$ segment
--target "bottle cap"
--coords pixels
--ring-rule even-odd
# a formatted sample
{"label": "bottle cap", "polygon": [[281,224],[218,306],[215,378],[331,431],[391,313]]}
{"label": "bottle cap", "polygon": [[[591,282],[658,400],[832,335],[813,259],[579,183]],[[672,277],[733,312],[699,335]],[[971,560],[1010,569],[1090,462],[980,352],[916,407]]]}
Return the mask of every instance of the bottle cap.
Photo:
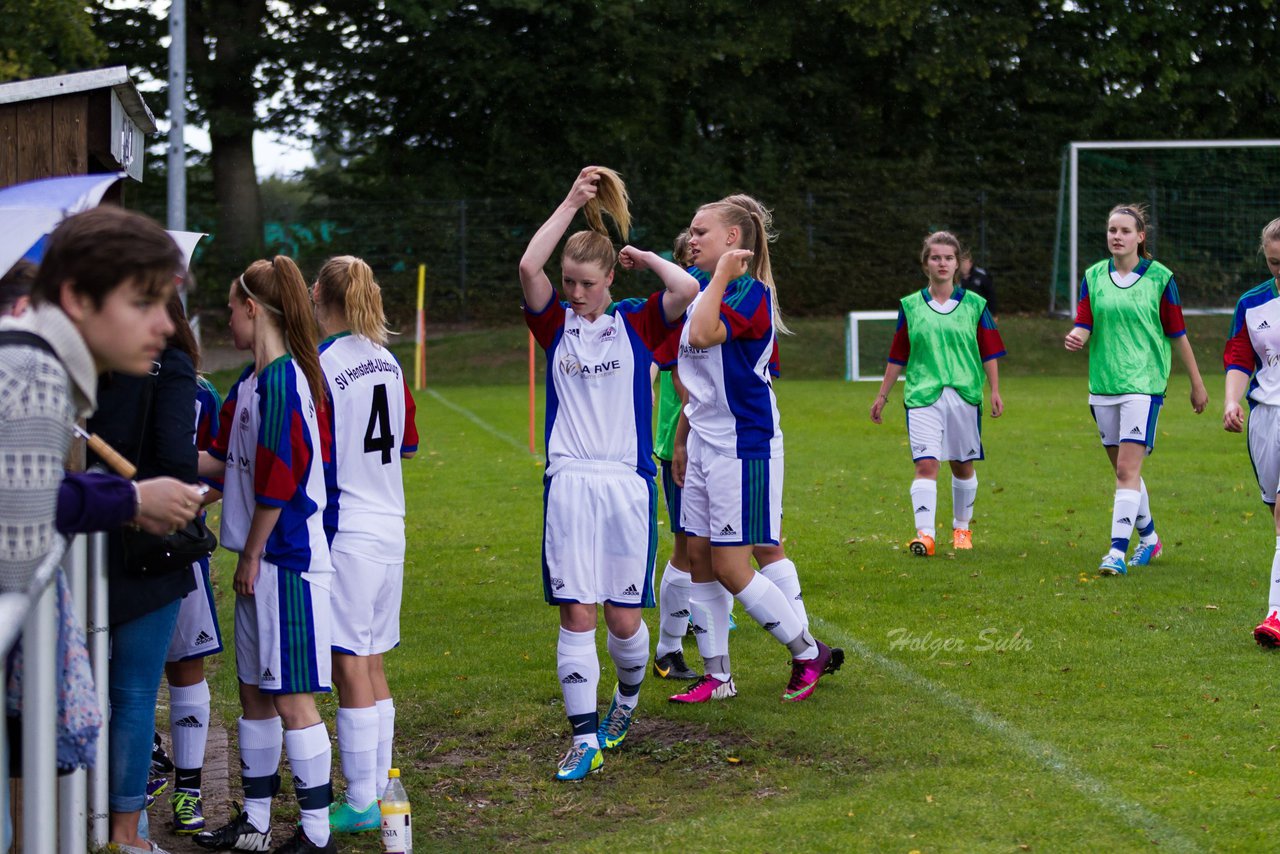
{"label": "bottle cap", "polygon": [[389,778],[400,778],[400,770],[397,768],[390,768],[389,771]]}

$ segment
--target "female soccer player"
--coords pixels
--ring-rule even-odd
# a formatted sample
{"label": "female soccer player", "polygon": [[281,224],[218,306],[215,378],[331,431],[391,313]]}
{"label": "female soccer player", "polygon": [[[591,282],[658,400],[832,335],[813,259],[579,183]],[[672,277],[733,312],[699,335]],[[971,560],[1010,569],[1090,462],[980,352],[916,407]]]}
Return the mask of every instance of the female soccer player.
{"label": "female soccer player", "polygon": [[1270,506],[1276,521],[1276,550],[1273,558],[1266,618],[1253,631],[1258,644],[1268,647],[1280,647],[1280,507],[1276,500],[1280,482],[1280,452],[1275,441],[1280,434],[1280,369],[1267,356],[1280,350],[1280,221],[1278,217],[1262,230],[1260,249],[1273,277],[1245,293],[1238,302],[1224,356],[1226,374],[1223,425],[1227,431],[1239,433],[1244,429],[1244,414],[1239,401],[1246,391],[1250,410],[1248,420],[1248,450],[1264,503]]}
{"label": "female soccer player", "polygon": [[[555,773],[558,780],[580,780],[603,765],[601,750],[616,747],[626,736],[649,661],[649,636],[639,608],[654,606],[652,574],[656,543],[656,501],[652,447],[650,372],[653,354],[698,291],[695,280],[675,265],[652,253],[625,247],[620,256],[626,269],[652,269],[666,286],[645,300],[612,301],[610,290],[617,256],[603,226],[601,211],[609,212],[625,240],[630,222],[625,188],[617,174],[599,166],[582,169],[566,198],[532,238],[519,265],[526,322],[548,357],[543,575],[546,602],[560,607],[557,673],[573,733],[571,746]],[[595,641],[598,603],[603,603],[609,648],[619,680],[605,721],[599,721],[596,695],[600,672]],[[559,301],[543,268],[580,208],[593,228],[570,235],[561,255],[563,302]]]}
{"label": "female soccer player", "polygon": [[924,238],[920,262],[930,284],[902,298],[884,379],[870,412],[873,423],[881,424],[883,410],[898,378],[906,371],[904,401],[915,475],[910,491],[917,533],[907,546],[917,557],[935,554],[937,489],[940,461],[949,461],[952,473],[953,521],[953,548],[972,549],[971,523],[978,487],[974,461],[985,458],[980,434],[984,376],[991,386],[991,415],[998,418],[1003,412],[997,361],[1006,351],[983,296],[956,286],[960,242],[949,232],[937,231]]}
{"label": "female soccer player", "polygon": [[676,442],[688,450],[683,480],[681,525],[687,533],[691,576],[690,611],[706,672],[689,690],[670,698],[675,702],[702,702],[734,695],[728,656],[729,617],[735,596],[748,613],[790,650],[794,666],[783,700],[797,701],[809,698],[822,674],[836,672],[844,654],[813,639],[792,604],[773,581],[750,567],[755,544],[778,544],[780,535],[783,443],[768,367],[774,351],[774,330],[781,327],[771,273],[765,224],[759,213],[723,200],[700,207],[690,226],[690,261],[710,280],[691,308],[680,337],[678,372],[689,398]]}
{"label": "female soccer player", "polygon": [[325,398],[312,309],[305,282],[291,258],[256,261],[230,285],[230,326],[235,348],[252,351],[254,359],[229,394],[222,411],[223,429],[210,450],[201,455],[201,475],[224,479],[221,544],[239,554],[234,578],[236,659],[243,716],[238,723],[245,810],[220,829],[196,834],[196,842],[204,847],[264,851],[270,844],[270,806],[279,786],[278,769],[282,744],[290,762],[302,823],[291,840],[278,850],[291,852],[336,851],[329,828],[331,747],[312,694],[330,690],[330,586],[333,572],[321,517],[326,503],[319,410]]}
{"label": "female soccer player", "polygon": [[1077,352],[1090,342],[1090,407],[1116,477],[1110,548],[1098,568],[1101,575],[1126,575],[1125,555],[1135,526],[1142,538],[1127,566],[1146,566],[1163,550],[1151,514],[1147,491],[1140,474],[1144,459],[1154,448],[1157,419],[1168,384],[1172,349],[1176,349],[1191,378],[1191,408],[1199,415],[1209,400],[1186,333],[1174,274],[1148,254],[1146,211],[1141,205],[1117,205],[1108,216],[1107,237],[1111,258],[1089,267],[1081,282],[1075,325],[1065,338],[1065,349]]}
{"label": "female soccer player", "polygon": [[399,362],[386,347],[389,333],[380,289],[369,266],[360,258],[341,256],[330,259],[321,269],[312,292],[318,321],[326,337],[320,346],[320,360],[328,386],[332,456],[325,470],[328,494],[324,520],[334,569],[332,658],[334,681],[338,689],[337,740],[347,788],[345,802],[331,812],[331,827],[338,832],[378,831],[382,825],[377,801],[391,765],[394,707],[383,666],[383,655],[398,645],[405,548],[405,502],[400,459],[413,457],[418,443],[413,400]]}

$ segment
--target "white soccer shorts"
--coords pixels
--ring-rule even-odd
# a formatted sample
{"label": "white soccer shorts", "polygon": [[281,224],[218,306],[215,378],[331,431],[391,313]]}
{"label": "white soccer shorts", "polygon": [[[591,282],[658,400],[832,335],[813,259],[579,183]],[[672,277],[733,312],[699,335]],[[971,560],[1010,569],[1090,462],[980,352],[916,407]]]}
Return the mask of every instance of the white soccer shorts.
{"label": "white soccer shorts", "polygon": [[1090,396],[1090,410],[1097,426],[1104,447],[1114,447],[1124,443],[1133,443],[1146,445],[1148,455],[1154,450],[1158,417],[1164,398],[1159,395],[1129,394],[1108,397]]}
{"label": "white soccer shorts", "polygon": [[740,459],[720,454],[691,430],[688,440],[688,461],[682,498],[681,526],[689,535],[709,538],[712,544],[722,546],[780,544],[784,469],[782,456],[766,459]]}
{"label": "white soccer shorts", "polygon": [[927,406],[906,409],[906,416],[909,442],[913,461],[924,459],[960,462],[985,459],[981,439],[981,407],[966,402],[952,387],[945,387],[937,401]]}
{"label": "white soccer shorts", "polygon": [[243,683],[256,686],[264,693],[282,694],[328,692],[331,687],[330,573],[300,573],[282,569],[263,559],[253,595],[236,597],[234,636],[238,679]]}
{"label": "white soccer shorts", "polygon": [[1280,485],[1280,405],[1266,404],[1255,404],[1249,414],[1247,428],[1247,440],[1249,455],[1261,493],[1262,500],[1269,505],[1274,505]]}
{"label": "white soccer shorts", "polygon": [[334,567],[333,586],[331,597],[332,633],[332,651],[360,656],[378,655],[394,649],[400,642],[399,618],[401,605],[404,567],[404,561],[393,563],[359,553],[343,542],[343,535],[339,532],[331,546],[331,561]]}
{"label": "white soccer shorts", "polygon": [[209,562],[207,558],[192,564],[197,586],[181,600],[178,619],[168,650],[166,662],[173,662],[204,657],[221,652],[223,648],[210,578]]}
{"label": "white soccer shorts", "polygon": [[544,479],[544,533],[542,563],[545,600],[550,604],[583,603],[607,603],[627,607],[655,607],[653,580],[657,538],[655,484],[629,467],[618,463],[570,460]]}

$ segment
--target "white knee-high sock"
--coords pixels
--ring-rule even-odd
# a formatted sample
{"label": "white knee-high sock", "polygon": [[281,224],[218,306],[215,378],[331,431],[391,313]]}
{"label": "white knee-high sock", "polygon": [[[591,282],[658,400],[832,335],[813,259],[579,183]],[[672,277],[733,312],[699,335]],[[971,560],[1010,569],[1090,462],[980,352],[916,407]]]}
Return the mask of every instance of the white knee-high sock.
{"label": "white knee-high sock", "polygon": [[1111,556],[1123,558],[1127,551],[1134,528],[1140,502],[1140,491],[1128,489],[1116,489],[1113,510],[1113,523],[1111,533]]}
{"label": "white knee-high sock", "polygon": [[1276,611],[1280,611],[1280,536],[1276,537],[1276,550],[1273,558],[1270,581],[1269,592],[1268,615]]}
{"label": "white knee-high sock", "polygon": [[638,695],[648,667],[649,659],[649,631],[646,624],[641,620],[638,630],[630,637],[623,639],[615,636],[612,632],[608,632],[607,649],[615,667],[618,685],[615,698],[622,704],[634,707],[638,701]]}
{"label": "white knee-high sock", "polygon": [[967,480],[952,478],[953,515],[953,528],[970,530],[978,488],[978,479],[976,473]]}
{"label": "white knee-high sock", "polygon": [[238,722],[240,753],[242,765],[242,782],[245,799],[244,810],[253,826],[262,833],[270,829],[271,800],[280,788],[279,768],[283,742],[283,732],[281,718],[275,717],[264,720],[253,720],[240,718]]}
{"label": "white knee-high sock", "polygon": [[1140,499],[1139,506],[1135,520],[1135,526],[1140,536],[1142,544],[1151,545],[1158,541],[1153,517],[1151,512],[1148,492],[1144,480],[1140,478]]}
{"label": "white knee-high sock", "polygon": [[690,609],[693,622],[693,628],[699,651],[704,660],[706,674],[726,682],[730,676],[729,653],[728,649],[729,617],[732,610],[733,598],[718,581],[706,582],[693,582],[690,597]]}
{"label": "white knee-high sock", "polygon": [[751,581],[736,596],[748,614],[792,652],[794,658],[810,658],[818,652],[816,646],[782,593],[770,580],[759,573],[754,573]]}
{"label": "white knee-high sock", "polygon": [[559,640],[557,648],[557,677],[560,683],[567,715],[573,730],[573,743],[577,745],[585,742],[591,747],[599,749],[597,733],[599,716],[597,696],[600,668],[595,642],[595,631],[573,632],[562,627],[559,631]]}
{"label": "white knee-high sock", "polygon": [[660,619],[659,623],[660,633],[655,654],[657,658],[682,649],[682,640],[688,628],[689,610],[689,599],[692,588],[692,579],[688,572],[678,569],[668,562],[664,570],[660,585],[659,598]]}
{"label": "white knee-high sock", "polygon": [[332,801],[331,774],[332,749],[324,723],[322,722],[299,730],[287,730],[284,734],[285,751],[288,757],[301,814],[301,824],[308,839],[314,844],[322,847],[327,844],[330,832],[329,808]]}
{"label": "white knee-high sock", "polygon": [[807,629],[809,624],[796,565],[789,558],[784,558],[760,568],[760,574],[769,580],[782,592],[803,626]]}
{"label": "white knee-high sock", "polygon": [[[170,711],[171,735],[174,752],[173,760],[181,781],[185,771],[196,780],[195,788],[199,787],[199,774],[204,762],[210,714],[210,693],[207,681],[203,681],[191,686],[170,686]],[[193,788],[189,784],[184,788]]]}
{"label": "white knee-high sock", "polygon": [[917,478],[912,483],[910,492],[917,530],[930,537],[936,537],[937,481],[924,478]]}
{"label": "white knee-high sock", "polygon": [[359,811],[365,811],[377,799],[377,761],[379,730],[379,712],[375,705],[361,708],[338,708],[336,716],[337,739],[343,775],[347,783],[345,798],[348,805]]}
{"label": "white knee-high sock", "polygon": [[392,766],[392,749],[395,726],[395,707],[392,698],[375,701],[375,706],[379,716],[376,776],[378,796],[380,799],[389,781],[389,771]]}

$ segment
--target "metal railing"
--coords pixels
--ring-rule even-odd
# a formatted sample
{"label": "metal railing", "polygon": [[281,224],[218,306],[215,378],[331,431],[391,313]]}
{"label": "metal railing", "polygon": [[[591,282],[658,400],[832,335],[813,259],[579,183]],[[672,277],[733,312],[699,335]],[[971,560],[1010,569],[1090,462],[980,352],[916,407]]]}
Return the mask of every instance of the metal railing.
{"label": "metal railing", "polygon": [[[107,786],[107,684],[109,651],[106,585],[105,533],[65,540],[57,537],[48,555],[38,568],[26,592],[0,594],[0,686],[7,684],[7,655],[19,638],[23,638],[22,791],[22,822],[16,850],[25,854],[52,854],[56,851],[79,852],[105,845],[108,839]],[[56,761],[57,715],[61,663],[58,656],[58,616],[56,572],[62,566],[71,588],[76,620],[86,628],[96,693],[103,720],[94,768],[58,777]],[[0,765],[7,773],[9,748],[6,728],[0,728]],[[0,794],[0,819],[9,824],[8,784]]]}

